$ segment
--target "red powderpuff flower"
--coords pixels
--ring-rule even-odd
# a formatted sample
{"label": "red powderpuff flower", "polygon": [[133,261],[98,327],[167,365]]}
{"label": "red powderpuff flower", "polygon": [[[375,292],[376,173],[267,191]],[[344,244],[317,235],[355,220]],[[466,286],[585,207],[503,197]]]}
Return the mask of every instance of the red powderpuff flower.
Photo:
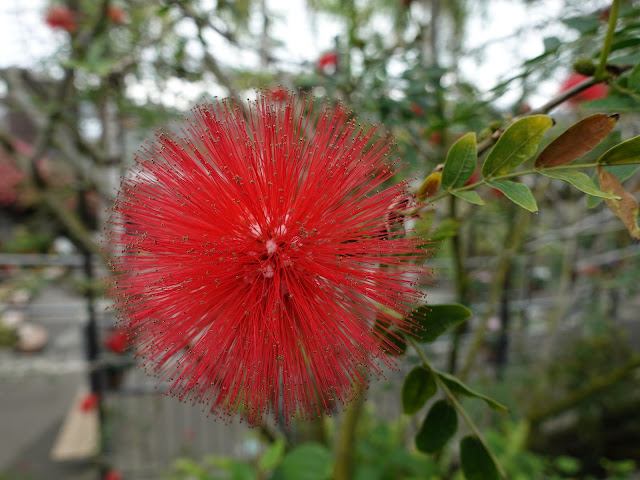
{"label": "red powderpuff flower", "polygon": [[322,54],[319,58],[317,62],[317,69],[326,74],[332,74],[336,71],[338,63],[339,58],[336,52],[331,51]]}
{"label": "red powderpuff flower", "polygon": [[121,330],[117,329],[112,331],[109,336],[105,339],[104,344],[105,347],[112,352],[117,354],[121,354],[125,353],[128,347],[128,336]]}
{"label": "red powderpuff flower", "polygon": [[79,407],[82,412],[88,412],[96,408],[99,402],[99,398],[98,394],[94,393],[89,393],[82,398],[80,402]]}
{"label": "red powderpuff flower", "polygon": [[[608,93],[608,89],[606,85],[602,83],[599,83],[585,90],[569,99],[568,103],[572,105],[577,105],[589,101],[600,99],[606,97]],[[578,84],[589,78],[589,77],[573,72],[562,84],[560,91],[564,92]]]}
{"label": "red powderpuff flower", "polygon": [[105,480],[122,480],[122,476],[119,471],[111,470],[105,474],[104,479]]}
{"label": "red powderpuff flower", "polygon": [[120,8],[112,6],[109,6],[107,10],[107,15],[110,20],[114,23],[118,25],[123,23],[125,18],[125,11]]}
{"label": "red powderpuff flower", "polygon": [[399,350],[391,329],[409,330],[412,326],[404,317],[424,295],[416,288],[426,271],[423,265],[428,253],[418,246],[425,239],[405,236],[404,217],[397,211],[411,205],[406,183],[384,188],[399,168],[386,162],[393,143],[375,127],[359,125],[334,115],[334,108],[289,94],[285,102],[275,101],[265,93],[243,110],[230,101],[194,108],[195,119],[184,124],[181,135],[162,134],[138,156],[117,197],[108,240],[113,250],[114,281],[111,292],[124,323],[135,338],[136,351],[181,400],[205,403],[213,413],[230,415],[240,412],[254,425],[269,413],[312,418],[350,400],[365,385],[369,374],[380,375],[384,366],[395,362],[386,352]]}
{"label": "red powderpuff flower", "polygon": [[77,26],[75,14],[70,8],[63,6],[59,6],[57,7],[51,7],[47,12],[45,19],[46,24],[53,28],[59,28],[71,33],[76,31]]}

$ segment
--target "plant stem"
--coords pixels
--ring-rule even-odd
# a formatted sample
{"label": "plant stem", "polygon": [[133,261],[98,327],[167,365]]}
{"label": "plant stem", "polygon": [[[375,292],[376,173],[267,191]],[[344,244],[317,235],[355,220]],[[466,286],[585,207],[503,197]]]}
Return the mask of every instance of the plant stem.
{"label": "plant stem", "polygon": [[[436,373],[434,376],[438,385],[471,430],[477,437],[482,444],[498,470],[503,479],[508,479],[506,473],[480,431],[464,408],[453,393]],[[423,363],[424,367],[433,372],[435,371],[423,350],[415,340],[414,338],[408,337],[408,341],[416,351]]]}
{"label": "plant stem", "polygon": [[353,478],[356,432],[357,424],[361,414],[364,400],[364,396],[361,392],[356,399],[350,404],[344,415],[337,444],[332,480],[349,480]]}
{"label": "plant stem", "polygon": [[[457,301],[465,305],[469,281],[464,265],[462,250],[462,242],[460,236],[460,230],[457,230],[455,234],[451,239],[451,243],[453,260],[453,265],[455,273],[456,293]],[[467,329],[466,322],[457,326],[455,330],[450,352],[449,354],[448,371],[453,374],[457,367],[457,360],[460,341],[462,335]],[[456,206],[457,200],[456,196],[451,195],[450,200],[450,218],[457,221],[457,210]]]}
{"label": "plant stem", "polygon": [[607,76],[606,69],[607,60],[612,46],[615,29],[619,13],[620,0],[613,0],[611,8],[610,8],[607,31],[605,36],[598,66],[594,75],[594,79],[597,81],[601,81],[605,80]]}

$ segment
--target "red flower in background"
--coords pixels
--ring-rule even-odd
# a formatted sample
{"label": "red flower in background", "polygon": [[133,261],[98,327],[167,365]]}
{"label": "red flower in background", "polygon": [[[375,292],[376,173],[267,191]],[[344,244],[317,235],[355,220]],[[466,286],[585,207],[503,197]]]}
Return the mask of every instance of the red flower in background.
{"label": "red flower in background", "polygon": [[46,24],[53,28],[63,29],[64,30],[71,33],[75,32],[77,28],[77,24],[75,14],[70,8],[63,6],[58,6],[56,7],[51,7],[47,12],[45,19]]}
{"label": "red flower in background", "polygon": [[388,333],[392,328],[410,329],[409,321],[390,312],[405,314],[424,296],[415,286],[425,272],[424,262],[429,253],[418,247],[422,240],[392,233],[404,232],[403,217],[393,212],[411,201],[405,183],[383,188],[398,168],[386,162],[393,144],[375,128],[340,119],[329,105],[319,109],[308,100],[289,95],[285,103],[272,101],[268,95],[263,95],[243,113],[230,101],[195,108],[195,119],[185,125],[183,136],[160,134],[157,143],[142,151],[117,197],[110,235],[115,276],[112,293],[125,322],[136,338],[138,353],[181,400],[206,403],[213,412],[230,415],[240,411],[252,423],[259,423],[264,415],[278,411],[288,419],[297,414],[309,419],[351,399],[367,381],[366,368],[374,375],[395,361],[384,352],[398,350]]}
{"label": "red flower in background", "polygon": [[108,472],[107,472],[104,478],[104,480],[122,480],[122,476],[119,471],[111,470]]}
{"label": "red flower in background", "polygon": [[[608,94],[608,87],[603,83],[599,83],[585,90],[568,100],[568,103],[572,105],[577,105],[589,101],[600,99],[606,97]],[[590,77],[574,72],[562,84],[560,91],[564,92],[577,85]]]}
{"label": "red flower in background", "polygon": [[82,412],[88,412],[96,408],[99,402],[99,398],[98,394],[94,393],[89,393],[82,398],[79,407]]}
{"label": "red flower in background", "polygon": [[326,74],[333,74],[337,69],[339,58],[336,52],[331,51],[322,54],[317,62],[317,69]]}
{"label": "red flower in background", "polygon": [[12,157],[4,150],[0,148],[0,206],[7,206],[17,202],[19,195],[19,185],[25,180],[26,176],[18,166],[14,162]]}
{"label": "red flower in background", "polygon": [[121,354],[125,353],[128,347],[128,336],[121,330],[115,328],[105,340],[104,343],[105,347],[112,352],[117,354]]}
{"label": "red flower in background", "polygon": [[109,6],[107,10],[107,15],[110,20],[116,24],[121,24],[124,22],[125,16],[125,12],[121,8],[112,6]]}

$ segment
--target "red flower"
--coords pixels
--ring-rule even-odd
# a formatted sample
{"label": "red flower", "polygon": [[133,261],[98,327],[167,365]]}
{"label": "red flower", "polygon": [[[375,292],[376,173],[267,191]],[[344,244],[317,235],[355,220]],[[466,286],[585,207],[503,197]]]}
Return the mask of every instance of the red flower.
{"label": "red flower", "polygon": [[76,31],[77,25],[74,12],[70,8],[63,6],[59,6],[57,7],[52,7],[49,9],[45,18],[45,22],[52,28],[59,28],[71,33]]}
{"label": "red flower", "polygon": [[337,53],[332,51],[332,52],[323,53],[320,57],[317,62],[317,68],[322,72],[329,75],[335,73],[338,63],[339,58]]}
{"label": "red flower", "polygon": [[252,423],[259,423],[265,414],[280,412],[288,419],[297,414],[310,418],[329,411],[353,397],[366,382],[368,369],[375,376],[395,361],[384,352],[399,350],[389,333],[392,328],[411,329],[410,322],[392,313],[406,314],[424,296],[415,288],[425,272],[423,264],[428,254],[418,246],[423,239],[405,236],[401,208],[406,209],[410,199],[405,183],[383,188],[399,167],[386,163],[393,143],[376,128],[340,119],[329,105],[318,109],[310,100],[289,95],[286,102],[276,102],[263,94],[244,111],[229,101],[195,108],[195,119],[185,125],[182,136],[161,134],[157,142],[143,150],[123,184],[114,207],[110,237],[115,277],[111,292],[124,321],[137,339],[137,352],[180,399],[206,403],[213,412],[230,415],[240,411]]}
{"label": "red flower", "polygon": [[423,116],[424,114],[424,110],[422,106],[416,103],[411,103],[409,107],[412,113],[416,115],[417,116]]}
{"label": "red flower", "polygon": [[277,101],[285,101],[287,100],[289,95],[287,90],[284,87],[280,86],[275,86],[268,90],[267,92],[267,96],[269,96],[272,100]]}
{"label": "red flower", "polygon": [[116,329],[105,339],[104,344],[106,348],[114,353],[119,354],[125,353],[128,347],[128,337],[122,330]]}
{"label": "red flower", "polygon": [[[606,85],[602,83],[599,83],[591,87],[574,96],[568,100],[568,104],[577,105],[587,101],[600,99],[606,97],[608,93],[608,89]],[[574,72],[564,81],[561,87],[561,92],[565,92],[571,88],[589,78],[589,77]]]}
{"label": "red flower", "polygon": [[82,412],[88,412],[96,408],[99,402],[99,398],[98,394],[94,393],[89,393],[82,398],[79,407]]}
{"label": "red flower", "polygon": [[122,480],[122,476],[119,471],[111,470],[108,472],[107,472],[104,478],[104,480]]}
{"label": "red flower", "polygon": [[107,15],[108,17],[113,23],[117,24],[121,24],[124,22],[125,14],[124,10],[118,7],[110,6],[109,6],[107,10]]}

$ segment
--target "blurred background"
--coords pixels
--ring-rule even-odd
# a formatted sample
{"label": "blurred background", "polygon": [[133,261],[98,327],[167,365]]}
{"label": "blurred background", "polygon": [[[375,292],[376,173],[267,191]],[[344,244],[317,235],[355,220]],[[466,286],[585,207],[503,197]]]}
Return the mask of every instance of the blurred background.
{"label": "blurred background", "polygon": [[[314,424],[248,429],[245,424],[217,420],[196,407],[162,396],[163,386],[139,370],[104,296],[107,259],[99,240],[124,167],[132,163],[134,153],[160,129],[170,129],[195,103],[231,96],[242,102],[261,88],[277,99],[284,89],[300,90],[343,106],[344,115],[384,125],[398,143],[394,154],[408,165],[396,178],[415,178],[415,186],[443,160],[454,139],[471,130],[484,139],[515,116],[528,113],[585,78],[571,67],[577,57],[598,58],[608,18],[610,1],[563,0],[0,0],[0,479],[174,479],[329,478],[340,416]],[[428,293],[430,303],[462,302],[475,313],[468,324],[427,347],[438,368],[462,375],[472,386],[511,407],[509,415],[492,414],[473,401],[466,403],[512,478],[640,478],[639,297],[640,249],[617,218],[596,199],[544,178],[526,178],[541,208],[538,216],[519,210],[495,190],[478,191],[487,204],[482,208],[447,198],[438,201],[425,225],[435,227],[437,277]],[[420,417],[403,415],[400,394],[403,376],[420,360],[410,352],[386,380],[374,384],[359,414],[355,438],[355,479],[461,478],[451,452],[431,457],[417,452],[412,442]],[[550,112],[562,128],[595,111],[620,112],[622,117],[613,133],[581,162],[592,162],[610,146],[640,133],[638,91],[596,85]],[[610,63],[635,66],[640,60],[640,3],[624,0]],[[299,458],[282,460],[284,449],[312,441],[312,447]],[[633,164],[623,174],[632,193],[640,186]]]}

